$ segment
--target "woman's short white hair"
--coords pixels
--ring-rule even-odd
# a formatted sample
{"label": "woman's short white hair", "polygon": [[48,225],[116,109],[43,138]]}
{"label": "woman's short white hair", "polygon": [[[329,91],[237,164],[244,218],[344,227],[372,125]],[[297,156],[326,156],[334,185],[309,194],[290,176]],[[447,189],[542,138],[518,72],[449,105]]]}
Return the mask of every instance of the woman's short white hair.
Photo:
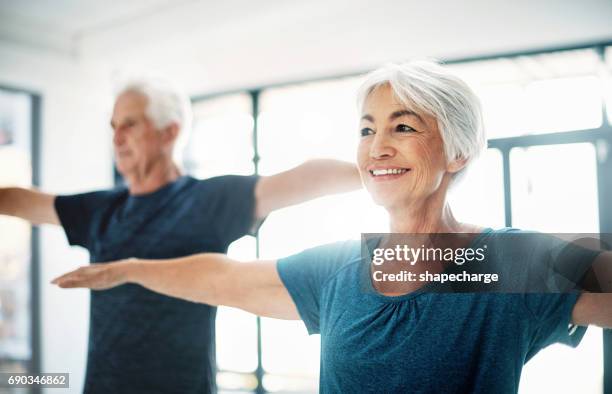
{"label": "woman's short white hair", "polygon": [[448,161],[459,159],[466,159],[468,163],[477,157],[486,145],[486,140],[482,118],[480,100],[470,87],[462,80],[453,74],[446,68],[432,61],[421,60],[400,64],[388,64],[368,74],[358,93],[358,106],[361,111],[368,96],[377,88],[388,85],[400,102],[415,111],[433,116],[437,121],[438,127],[444,144],[445,154]]}
{"label": "woman's short white hair", "polygon": [[160,78],[147,78],[143,79],[132,80],[123,84],[116,94],[117,97],[125,93],[131,92],[144,96],[147,100],[145,113],[156,129],[160,130],[165,128],[174,123],[178,124],[179,130],[179,134],[175,143],[174,152],[174,156],[179,162],[190,132],[192,117],[191,103],[188,97],[179,89],[168,81]]}

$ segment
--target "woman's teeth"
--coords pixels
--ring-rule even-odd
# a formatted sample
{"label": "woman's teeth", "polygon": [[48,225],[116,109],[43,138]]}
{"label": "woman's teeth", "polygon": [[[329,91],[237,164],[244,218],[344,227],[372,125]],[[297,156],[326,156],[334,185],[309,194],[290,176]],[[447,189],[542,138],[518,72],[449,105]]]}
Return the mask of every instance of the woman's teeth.
{"label": "woman's teeth", "polygon": [[371,170],[370,173],[374,176],[380,176],[389,175],[402,174],[408,171],[408,169],[377,169],[375,170]]}

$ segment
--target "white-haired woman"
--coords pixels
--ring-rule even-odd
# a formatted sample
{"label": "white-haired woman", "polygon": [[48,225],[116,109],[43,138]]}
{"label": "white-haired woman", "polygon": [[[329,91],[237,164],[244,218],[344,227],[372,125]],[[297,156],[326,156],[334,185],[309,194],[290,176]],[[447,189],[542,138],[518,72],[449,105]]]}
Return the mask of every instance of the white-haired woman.
{"label": "white-haired woman", "polygon": [[[575,292],[548,294],[503,294],[481,293],[451,294],[426,290],[434,288],[426,281],[405,282],[400,288],[379,283],[370,275],[372,266],[362,259],[360,242],[344,242],[315,248],[281,260],[242,264],[219,254],[203,254],[172,260],[130,260],[84,267],[58,278],[53,282],[62,287],[87,287],[100,290],[127,283],[135,283],[157,292],[208,304],[237,307],[253,313],[274,318],[303,320],[309,332],[321,334],[321,358],[320,391],[328,392],[517,392],[522,365],[539,350],[553,342],[577,345],[585,328],[568,330],[568,326],[612,325],[612,304],[607,294],[582,294]],[[511,229],[495,230],[457,221],[447,201],[449,187],[485,145],[478,99],[466,84],[439,65],[427,61],[382,67],[369,75],[360,92],[361,126],[357,160],[363,183],[374,200],[389,212],[391,233],[464,233],[473,235],[461,238],[462,246],[497,245],[496,239]],[[488,262],[490,268],[507,265],[501,245]],[[440,264],[429,266],[435,273],[443,272],[446,268]],[[513,273],[524,271],[524,264]]]}

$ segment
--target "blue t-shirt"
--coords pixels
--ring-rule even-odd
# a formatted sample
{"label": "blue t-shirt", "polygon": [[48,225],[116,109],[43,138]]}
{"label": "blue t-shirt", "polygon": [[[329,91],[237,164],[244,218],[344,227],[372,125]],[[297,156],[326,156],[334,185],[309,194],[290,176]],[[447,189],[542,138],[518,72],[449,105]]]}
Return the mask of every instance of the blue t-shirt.
{"label": "blue t-shirt", "polygon": [[[321,333],[320,393],[517,393],[522,366],[541,349],[557,341],[576,347],[587,329],[568,330],[571,313],[579,293],[496,293],[465,293],[461,294],[434,292],[429,284],[411,293],[396,297],[385,296],[374,289],[369,272],[370,264],[361,258],[361,241],[349,241],[314,248],[278,261],[277,268],[282,281],[288,290],[309,333]],[[497,251],[487,262],[490,267],[516,264],[517,272],[530,265],[531,261],[507,261],[498,244]],[[494,244],[501,234],[516,231],[512,229],[495,231],[487,229],[473,240],[472,247],[476,248],[480,244]],[[530,250],[528,255],[535,259],[537,254]]]}
{"label": "blue t-shirt", "polygon": [[[133,196],[123,187],[112,190],[57,197],[54,204],[70,244],[83,246],[90,251],[91,262],[105,262],[132,257],[151,259],[171,258],[204,252],[225,253],[230,243],[252,230],[254,217],[254,188],[258,178],[254,176],[223,176],[201,181],[186,176],[150,194]],[[207,393],[215,391],[215,320],[216,308],[161,295],[134,284],[127,284],[108,290],[91,292],[91,299],[88,359],[84,393]]]}

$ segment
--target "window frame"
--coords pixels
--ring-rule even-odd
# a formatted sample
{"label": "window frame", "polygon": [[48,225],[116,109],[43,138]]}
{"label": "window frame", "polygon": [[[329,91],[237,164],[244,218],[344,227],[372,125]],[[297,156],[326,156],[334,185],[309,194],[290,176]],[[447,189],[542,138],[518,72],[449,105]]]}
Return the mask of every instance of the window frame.
{"label": "window frame", "polygon": [[[30,249],[30,304],[31,308],[30,313],[30,337],[31,355],[29,363],[27,365],[28,373],[37,374],[41,373],[42,348],[41,343],[41,338],[42,322],[41,318],[40,261],[40,229],[36,226],[31,226]],[[0,84],[0,91],[4,91],[8,93],[23,94],[28,96],[30,100],[30,139],[31,183],[32,187],[39,187],[41,176],[41,128],[42,126],[41,117],[43,101],[40,93],[22,88],[4,84]],[[40,387],[32,387],[29,392],[33,394],[37,394],[41,392]]]}

